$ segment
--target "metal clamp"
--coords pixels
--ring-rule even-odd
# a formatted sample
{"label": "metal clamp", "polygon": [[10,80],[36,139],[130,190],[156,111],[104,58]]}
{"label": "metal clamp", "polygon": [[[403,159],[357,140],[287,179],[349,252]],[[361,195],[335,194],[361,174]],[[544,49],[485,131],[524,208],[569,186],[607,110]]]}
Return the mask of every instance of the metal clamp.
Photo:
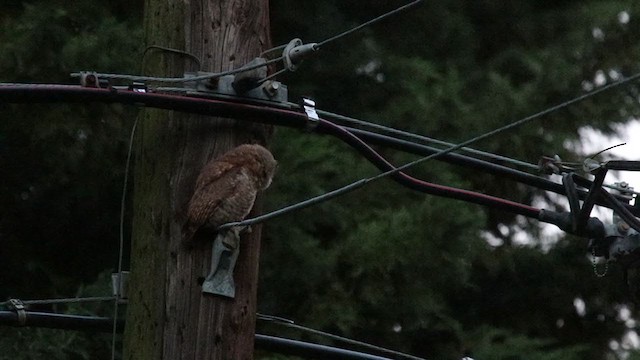
{"label": "metal clamp", "polygon": [[239,252],[239,233],[241,229],[237,228],[219,232],[213,244],[211,266],[210,271],[202,285],[202,292],[212,294],[233,298],[235,297],[235,285],[233,277],[233,273]]}
{"label": "metal clamp", "polygon": [[307,98],[302,98],[302,106],[307,116],[308,121],[307,124],[307,130],[311,131],[315,129],[319,122],[319,117],[316,111],[315,107],[316,103],[312,100]]}
{"label": "metal clamp", "polygon": [[112,273],[112,295],[122,302],[126,302],[128,298],[128,285],[129,271],[122,271],[118,273]]}
{"label": "metal clamp", "polygon": [[80,80],[81,86],[86,87],[90,87],[95,88],[99,87],[99,78],[96,72],[80,72]]}
{"label": "metal clamp", "polygon": [[101,79],[96,72],[88,72],[84,71],[80,73],[80,83],[82,87],[97,88],[109,88],[109,81],[106,79]]}
{"label": "metal clamp", "polygon": [[[247,89],[241,89],[245,92],[240,93],[236,90],[237,84],[235,75],[227,75],[215,78],[215,81],[207,80],[188,81],[184,83],[184,88],[187,89],[187,95],[202,97],[209,97],[218,99],[227,97],[231,99],[236,99],[239,97],[260,101],[267,101],[270,103],[276,102],[285,104],[288,100],[288,90],[286,85],[276,81],[266,81],[258,87]],[[187,72],[184,77],[190,78],[205,75],[216,75],[212,73],[198,72],[193,73]]]}
{"label": "metal clamp", "polygon": [[26,324],[26,313],[25,309],[24,304],[21,300],[17,299],[9,299],[9,304],[16,312],[17,313],[19,326],[25,326]]}
{"label": "metal clamp", "polygon": [[317,43],[303,44],[302,40],[298,38],[295,38],[288,43],[283,51],[282,56],[284,60],[284,65],[287,70],[292,72],[296,70],[298,66],[306,55],[319,49]]}

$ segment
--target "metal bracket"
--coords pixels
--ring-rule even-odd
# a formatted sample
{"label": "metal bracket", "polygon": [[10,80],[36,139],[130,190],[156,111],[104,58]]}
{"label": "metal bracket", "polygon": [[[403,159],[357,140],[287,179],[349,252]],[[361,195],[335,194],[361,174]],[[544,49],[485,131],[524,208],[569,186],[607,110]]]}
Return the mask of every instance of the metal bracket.
{"label": "metal bracket", "polygon": [[[287,86],[277,81],[272,80],[263,82],[259,86],[252,88],[246,85],[246,81],[238,81],[242,79],[235,75],[226,75],[210,80],[186,81],[183,86],[188,90],[187,95],[202,96],[204,97],[214,95],[218,98],[222,95],[226,95],[232,98],[241,97],[272,102],[285,103],[288,101],[288,91]],[[212,74],[206,72],[184,73],[186,78]],[[247,79],[245,75],[241,77]]]}
{"label": "metal bracket", "polygon": [[9,304],[16,312],[17,313],[19,326],[25,326],[26,324],[26,313],[25,309],[24,304],[21,300],[17,299],[9,299]]}
{"label": "metal bracket", "polygon": [[84,72],[80,72],[80,83],[82,87],[97,88],[109,88],[109,83],[107,79],[100,79],[96,72],[88,72],[82,71]]}
{"label": "metal bracket", "polygon": [[112,295],[118,299],[119,301],[124,303],[127,302],[128,296],[128,285],[129,271],[123,271],[119,273],[112,273]]}
{"label": "metal bracket", "polygon": [[211,266],[210,271],[202,285],[202,292],[212,294],[233,298],[235,297],[235,284],[233,278],[233,273],[239,252],[239,235],[240,229],[236,228],[232,229],[218,233],[218,234],[213,244]]}

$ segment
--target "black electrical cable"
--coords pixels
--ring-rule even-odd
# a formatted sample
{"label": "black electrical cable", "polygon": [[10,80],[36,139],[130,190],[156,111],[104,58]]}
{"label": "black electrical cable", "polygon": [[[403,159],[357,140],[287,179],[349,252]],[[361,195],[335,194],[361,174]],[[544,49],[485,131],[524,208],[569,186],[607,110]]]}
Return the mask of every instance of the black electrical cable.
{"label": "black electrical cable", "polygon": [[[456,199],[491,207],[532,218],[539,219],[540,210],[531,206],[484,194],[427,182],[410,176],[400,171],[359,138],[342,127],[320,118],[314,131],[321,133],[329,134],[338,138],[352,147],[383,172],[382,175],[387,174],[395,181],[408,188],[433,195]],[[282,208],[272,212],[241,221],[224,224],[217,229],[220,231],[238,226],[248,226],[260,223],[270,219],[320,203],[360,188],[373,181],[380,179],[379,175],[373,177],[362,179],[353,183],[322,195]]]}
{"label": "black electrical cable", "polygon": [[[429,143],[449,147],[453,146],[456,144],[425,136],[370,122],[322,110],[316,110],[319,115],[326,119],[343,126],[353,132],[351,129],[370,131],[379,131],[386,135],[395,137],[400,136],[402,140],[410,140],[415,143],[417,141],[423,144]],[[539,171],[539,166],[519,160],[500,155],[487,152],[468,147],[464,147],[459,150],[467,153],[479,156],[503,163],[508,163],[517,166],[526,168],[535,171]]]}
{"label": "black electrical cable", "polygon": [[579,199],[575,183],[573,180],[573,173],[567,173],[562,176],[562,180],[565,190],[567,199],[569,203],[571,219],[572,232],[575,233],[577,232],[578,220],[580,213],[580,206]]}
{"label": "black electrical cable", "polygon": [[[584,229],[590,217],[591,212],[599,197],[599,190],[602,188],[607,171],[606,169],[601,169],[596,172],[595,176],[589,187],[589,195],[584,201],[581,209],[576,218],[577,223],[575,224],[576,229]],[[575,174],[574,177],[578,177]]]}
{"label": "black electrical cable", "polygon": [[257,313],[257,319],[260,320],[265,321],[282,326],[294,329],[328,339],[364,349],[389,356],[391,356],[395,359],[424,360],[424,359],[412,355],[389,349],[352,339],[318,330],[297,324],[294,321],[275,316],[267,315]]}
{"label": "black electrical cable", "polygon": [[[515,169],[499,164],[456,153],[450,153],[442,156],[439,160],[452,164],[475,169],[488,173],[501,176],[520,183],[562,195],[566,195],[566,191],[563,185],[539,176]],[[406,152],[424,156],[433,154],[441,151],[441,149],[401,139],[364,130],[343,126],[343,128],[351,132],[358,137],[370,144],[382,146]],[[576,189],[579,198],[583,200],[587,198],[589,193],[582,189]],[[635,214],[640,216],[640,209],[629,205],[626,207]],[[597,204],[601,206],[609,206],[601,199],[595,199]],[[626,200],[625,196],[615,194],[614,196],[620,200]],[[587,187],[592,183],[585,179]]]}
{"label": "black electrical cable", "polygon": [[[270,104],[257,103],[250,104],[228,100],[206,99],[195,97],[139,92],[128,90],[123,90],[81,87],[73,85],[43,85],[21,84],[5,84],[0,86],[0,101],[18,103],[29,102],[40,102],[44,103],[53,102],[91,102],[118,103],[138,105],[197,114],[221,116],[268,123],[274,125],[303,129],[307,128],[308,120],[305,115],[299,112],[274,107]],[[552,191],[563,194],[562,185],[527,175],[523,172],[509,171],[502,169],[502,173],[517,180]],[[386,136],[373,133],[366,133],[370,140],[382,143],[386,142],[415,152],[420,151],[426,153],[429,149],[423,146],[406,142]],[[486,165],[488,169],[495,170],[499,167],[486,164],[482,165],[472,158],[466,159],[480,167]],[[465,159],[456,154],[444,154],[440,157]],[[633,212],[640,211],[629,205],[625,205]],[[580,192],[581,197],[585,196],[586,192]],[[359,134],[365,134],[361,129]]]}
{"label": "black electrical cable", "polygon": [[[16,311],[0,311],[0,326],[25,327],[36,327],[67,330],[98,332],[111,332],[113,319],[101,317],[48,313],[25,311],[25,323],[21,325]],[[335,347],[315,344],[283,338],[258,334],[255,334],[255,345],[256,349],[280,353],[287,355],[301,356],[310,359],[380,360],[391,360],[388,358]],[[123,332],[125,325],[125,320],[120,320],[117,324],[117,329],[119,333]]]}
{"label": "black electrical cable", "polygon": [[[0,84],[0,101],[15,103],[30,103],[34,102],[47,103],[65,102],[72,103],[98,102],[107,103],[119,103],[157,108],[204,115],[228,117],[301,129],[305,129],[309,123],[305,115],[299,112],[278,108],[276,104],[254,103],[246,103],[247,99],[241,98],[242,102],[185,96],[141,92],[126,90],[81,87],[76,85],[22,84]],[[507,168],[499,168],[498,164],[480,163],[478,159],[464,157],[460,155],[451,153],[440,155],[441,158],[460,159],[476,166],[480,169],[484,168],[491,171],[500,171],[503,175],[511,177],[515,180],[561,194],[565,193],[562,185],[522,172]],[[366,134],[367,140],[375,142],[381,145],[390,145],[416,153],[435,154],[428,147],[404,141],[383,135],[358,130],[360,135]],[[639,213],[640,209],[636,209],[630,205],[624,205],[634,213]],[[586,192],[579,191],[581,199],[586,196]]]}
{"label": "black electrical cable", "polygon": [[[161,108],[186,111],[192,113],[203,113],[233,116],[240,118],[260,119],[267,122],[301,128],[306,126],[307,120],[303,114],[295,112],[252,105],[234,103],[208,99],[201,99],[168,95],[139,93],[131,91],[112,91],[105,89],[62,86],[32,85],[34,86],[0,86],[0,98],[16,101],[20,100],[39,101],[93,101],[139,103]],[[446,188],[432,187],[435,193],[446,192]]]}
{"label": "black electrical cable", "polygon": [[350,360],[392,360],[389,358],[373,355],[324,345],[313,344],[296,340],[282,338],[264,335],[256,334],[255,341],[256,347],[262,350],[270,351],[288,355],[304,357],[306,359],[331,360],[337,359]]}
{"label": "black electrical cable", "polygon": [[640,222],[627,208],[608,192],[604,189],[600,188],[600,193],[609,204],[610,206],[617,215],[631,227],[635,230],[640,232]]}
{"label": "black electrical cable", "polygon": [[[410,176],[402,172],[398,172],[389,175],[395,180],[406,187],[423,192],[450,198],[462,200],[503,210],[533,218],[538,218],[539,209],[526,205],[480,193],[436,184],[430,183]],[[344,128],[327,121],[321,121],[318,126],[318,131],[333,135],[357,150],[366,158],[382,171],[390,171],[397,168],[381,156],[367,144],[359,138]]]}

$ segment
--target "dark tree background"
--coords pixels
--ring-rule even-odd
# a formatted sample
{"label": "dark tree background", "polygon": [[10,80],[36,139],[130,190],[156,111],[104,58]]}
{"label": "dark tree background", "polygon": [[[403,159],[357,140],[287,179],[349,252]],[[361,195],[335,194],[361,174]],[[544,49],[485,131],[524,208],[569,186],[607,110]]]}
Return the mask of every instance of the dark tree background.
{"label": "dark tree background", "polygon": [[[343,197],[273,221],[265,225],[259,298],[260,312],[292,318],[299,323],[435,359],[472,356],[478,359],[613,359],[629,356],[621,339],[635,330],[636,309],[625,294],[619,270],[613,268],[602,280],[593,275],[584,240],[566,236],[549,246],[536,224],[503,212],[411,192],[386,180]],[[328,45],[304,63],[297,72],[282,76],[294,102],[300,95],[312,96],[320,108],[456,143],[639,71],[640,8],[632,1],[433,1]],[[119,210],[127,140],[137,109],[115,105],[0,105],[0,297],[41,298],[107,294],[107,275],[117,264]],[[0,82],[70,82],[69,73],[80,70],[129,73],[142,73],[142,2],[74,1],[9,1],[0,5]],[[478,144],[478,148],[535,163],[541,155],[559,154],[563,159],[579,160],[583,155],[569,145],[584,125],[608,132],[639,114],[637,86],[604,94]],[[335,139],[278,128],[272,147],[281,167],[268,196],[267,210],[301,200],[377,172],[364,159]],[[298,36],[306,42],[319,41],[400,5],[393,1],[346,2],[335,0],[312,2],[271,0],[274,43],[283,44]],[[81,333],[46,330],[0,328],[0,354],[9,358],[106,359],[109,339]],[[476,190],[523,202],[547,199],[543,193],[496,177],[431,161],[410,171],[429,181]],[[108,305],[93,307],[59,307],[52,310],[109,314]],[[381,149],[395,164],[409,161],[413,157]],[[530,235],[528,245],[513,242],[523,229]],[[282,333],[281,329],[265,326],[260,331]],[[499,240],[490,246],[487,233]],[[631,321],[619,314],[630,311]],[[577,311],[575,304],[584,304],[584,311]]]}

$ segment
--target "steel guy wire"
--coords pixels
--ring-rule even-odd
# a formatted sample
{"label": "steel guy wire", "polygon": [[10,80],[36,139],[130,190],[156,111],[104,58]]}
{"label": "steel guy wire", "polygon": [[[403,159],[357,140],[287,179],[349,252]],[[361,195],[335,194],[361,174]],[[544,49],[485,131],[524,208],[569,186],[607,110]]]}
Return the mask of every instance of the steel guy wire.
{"label": "steel guy wire", "polygon": [[629,77],[606,85],[566,101],[550,107],[546,109],[472,138],[456,145],[449,147],[431,155],[415,160],[393,169],[367,178],[364,178],[342,187],[326,193],[280,209],[249,219],[237,222],[233,222],[221,225],[218,229],[219,231],[238,226],[244,226],[256,224],[290,212],[300,210],[307,207],[312,206],[358,189],[368,184],[399,172],[410,167],[452,152],[505,131],[509,130],[589,98],[606,91],[629,83],[640,78],[640,72]]}
{"label": "steel guy wire", "polygon": [[[102,297],[84,297],[66,298],[44,299],[20,300],[24,305],[50,305],[67,304],[71,304],[93,302],[101,302],[112,301],[116,298],[113,296],[106,296]],[[0,302],[0,306],[5,307],[10,304],[10,301],[3,301],[5,302]]]}
{"label": "steel guy wire", "polygon": [[124,243],[124,222],[126,203],[126,197],[130,167],[133,144],[138,122],[138,118],[136,118],[132,127],[131,133],[128,146],[127,158],[126,160],[122,194],[121,200],[120,217],[119,240],[118,265],[117,280],[116,288],[117,288],[114,305],[114,310],[112,336],[111,360],[115,360],[115,354],[117,330],[118,314],[119,304],[121,296],[120,291],[121,287],[123,263]]}
{"label": "steel guy wire", "polygon": [[144,49],[142,57],[141,64],[144,72],[144,66],[146,57],[151,50],[157,50],[176,54],[181,55],[190,59],[197,65],[198,72],[201,67],[201,62],[199,58],[193,54],[185,51],[168,47],[156,45],[150,45]]}
{"label": "steel guy wire", "polygon": [[269,315],[258,314],[257,315],[258,320],[266,321],[305,332],[311,334],[323,337],[350,345],[357,346],[389,355],[397,356],[395,358],[400,358],[416,360],[424,360],[423,358],[378,346],[360,341],[337,335],[325,332],[297,324],[291,320]]}
{"label": "steel guy wire", "polygon": [[[105,73],[95,73],[98,78],[115,79],[119,79],[133,81],[140,81],[178,83],[205,80],[243,72],[255,69],[282,61],[285,57],[281,56],[276,58],[268,60],[264,63],[249,66],[245,66],[227,71],[204,75],[191,77],[159,77],[136,75]],[[318,49],[323,45],[334,41],[382,20],[399,12],[403,11],[420,3],[423,0],[417,0],[393,10],[341,33],[324,40],[316,44],[315,48]],[[145,53],[150,49],[154,48],[186,55],[194,59],[199,63],[199,59],[187,52],[155,45],[145,48]],[[287,45],[272,48],[260,53],[264,55],[282,48]],[[260,81],[263,82],[284,72],[280,71]],[[80,77],[82,73],[72,73],[71,77]]]}
{"label": "steel guy wire", "polygon": [[[159,77],[135,75],[104,73],[96,73],[96,76],[100,78],[115,79],[120,79],[134,81],[166,82],[173,83],[197,81],[211,79],[248,71],[273,64],[283,60],[282,56],[263,63],[242,67],[226,71],[215,73],[191,77],[177,77],[173,78],[165,77]],[[72,73],[71,77],[80,77],[82,73]]]}
{"label": "steel guy wire", "polygon": [[363,28],[373,24],[398,13],[414,6],[422,2],[422,0],[416,0],[386,13],[368,21],[348,30],[329,38],[317,43],[317,47],[319,48],[324,45],[346,36]]}

